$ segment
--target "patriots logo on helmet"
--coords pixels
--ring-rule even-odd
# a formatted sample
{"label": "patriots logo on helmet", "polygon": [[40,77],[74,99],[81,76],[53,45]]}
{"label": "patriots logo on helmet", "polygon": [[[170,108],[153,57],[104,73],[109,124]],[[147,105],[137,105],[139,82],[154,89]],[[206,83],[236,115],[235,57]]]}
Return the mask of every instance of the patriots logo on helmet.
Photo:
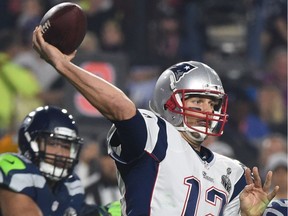
{"label": "patriots logo on helmet", "polygon": [[174,73],[176,81],[178,81],[187,73],[196,68],[198,68],[190,64],[186,63],[181,63],[179,64],[178,64],[170,68],[170,70]]}

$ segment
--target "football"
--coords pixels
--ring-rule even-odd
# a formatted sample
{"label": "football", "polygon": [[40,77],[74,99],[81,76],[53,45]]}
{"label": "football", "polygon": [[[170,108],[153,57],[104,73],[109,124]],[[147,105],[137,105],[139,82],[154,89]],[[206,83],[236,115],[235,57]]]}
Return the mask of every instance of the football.
{"label": "football", "polygon": [[40,22],[42,29],[43,37],[45,41],[53,45],[59,49],[59,50],[65,54],[70,54],[76,50],[80,45],[85,37],[87,25],[86,15],[80,6],[74,3],[66,2],[56,5],[47,11]]}

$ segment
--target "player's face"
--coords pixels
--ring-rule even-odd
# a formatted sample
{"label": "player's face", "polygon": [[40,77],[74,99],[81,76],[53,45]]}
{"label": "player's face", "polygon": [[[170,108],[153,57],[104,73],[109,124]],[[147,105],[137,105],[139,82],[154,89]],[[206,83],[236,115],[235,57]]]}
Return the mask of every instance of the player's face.
{"label": "player's face", "polygon": [[[65,160],[64,158],[66,158],[70,157],[70,153],[71,143],[65,140],[51,137],[48,137],[43,140],[44,141],[40,148],[40,150],[45,151],[46,155],[45,161],[48,163],[55,165],[58,167],[63,167],[65,164]],[[62,158],[64,159],[62,161],[61,158]],[[43,145],[44,143],[45,141],[45,145]],[[54,159],[57,158],[57,160]],[[56,160],[56,165],[55,163]]]}
{"label": "player's face", "polygon": [[68,157],[70,153],[70,145],[72,145],[64,140],[55,138],[48,138],[46,141],[46,153],[51,154],[53,154],[61,156]]}
{"label": "player's face", "polygon": [[[205,121],[206,115],[206,114],[203,113],[214,113],[214,107],[220,102],[215,99],[215,98],[208,96],[202,96],[198,95],[200,96],[190,97],[184,101],[185,104],[184,104],[186,108],[189,108],[186,111],[187,114],[191,114],[191,116],[187,117],[187,123],[192,126],[201,126],[206,127],[206,119]],[[199,112],[204,112],[202,113]]]}

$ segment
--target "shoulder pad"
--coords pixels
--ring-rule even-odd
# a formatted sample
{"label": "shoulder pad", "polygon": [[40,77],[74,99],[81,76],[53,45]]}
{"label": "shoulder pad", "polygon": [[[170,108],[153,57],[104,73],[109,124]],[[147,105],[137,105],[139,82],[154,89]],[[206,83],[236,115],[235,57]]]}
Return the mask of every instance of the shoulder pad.
{"label": "shoulder pad", "polygon": [[24,162],[18,157],[15,155],[6,153],[1,155],[0,156],[0,170],[2,170],[5,175],[8,175],[9,172],[13,170],[22,170],[26,168],[26,166]]}

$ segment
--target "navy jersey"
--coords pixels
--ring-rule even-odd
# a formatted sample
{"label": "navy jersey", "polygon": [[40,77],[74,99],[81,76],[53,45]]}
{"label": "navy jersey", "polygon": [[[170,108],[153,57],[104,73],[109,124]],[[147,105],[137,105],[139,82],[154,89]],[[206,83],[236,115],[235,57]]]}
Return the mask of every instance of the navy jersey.
{"label": "navy jersey", "polygon": [[170,216],[218,215],[238,215],[240,210],[240,203],[239,196],[246,184],[244,173],[244,167],[239,161],[214,153],[203,147],[200,153],[195,151],[171,124],[147,110],[138,110],[136,115],[129,120],[114,122],[114,125],[108,135],[108,150],[111,156],[115,159],[118,171],[118,181],[122,197],[122,210],[123,215],[147,215],[158,216],[160,215]]}
{"label": "navy jersey", "polygon": [[287,216],[288,214],[288,199],[273,199],[269,204],[263,214],[263,216]]}
{"label": "navy jersey", "polygon": [[27,159],[21,155],[9,153],[0,154],[0,184],[3,185],[11,190],[28,196],[32,198],[42,211],[43,215],[48,216],[77,215],[79,215],[80,211],[84,204],[84,190],[78,177],[74,174],[56,183],[56,185],[51,188],[37,167]]}

